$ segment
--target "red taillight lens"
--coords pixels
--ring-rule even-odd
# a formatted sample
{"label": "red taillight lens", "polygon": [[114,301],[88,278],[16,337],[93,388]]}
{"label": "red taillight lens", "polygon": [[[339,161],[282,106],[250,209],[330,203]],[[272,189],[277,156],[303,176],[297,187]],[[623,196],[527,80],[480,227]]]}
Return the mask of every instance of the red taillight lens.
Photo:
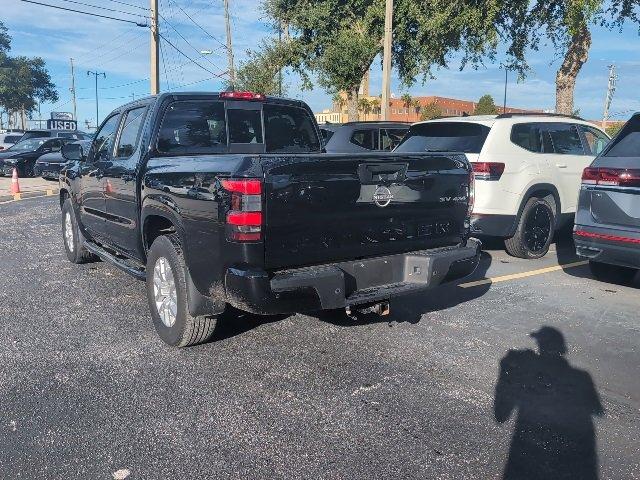
{"label": "red taillight lens", "polygon": [[221,92],[219,97],[225,99],[245,100],[256,101],[265,101],[265,95],[247,91],[233,91],[231,92]]}
{"label": "red taillight lens", "polygon": [[257,241],[261,240],[262,223],[262,182],[258,179],[223,179],[220,184],[223,188],[231,193],[230,209],[226,218],[228,238],[234,241]]}
{"label": "red taillight lens", "polygon": [[226,179],[221,181],[222,187],[226,190],[232,192],[237,192],[246,195],[260,195],[262,190],[262,184],[260,180],[254,179],[242,179],[238,180]]}
{"label": "red taillight lens", "polygon": [[616,186],[629,187],[640,187],[640,170],[636,169],[599,168],[589,167],[583,170],[582,180],[582,184],[587,185]]}
{"label": "red taillight lens", "polygon": [[262,222],[262,212],[246,212],[230,211],[227,216],[227,223],[231,225],[238,226],[261,226]]}
{"label": "red taillight lens", "polygon": [[475,179],[480,180],[499,180],[504,172],[505,168],[505,164],[497,162],[473,162],[472,165],[473,171],[475,175]]}

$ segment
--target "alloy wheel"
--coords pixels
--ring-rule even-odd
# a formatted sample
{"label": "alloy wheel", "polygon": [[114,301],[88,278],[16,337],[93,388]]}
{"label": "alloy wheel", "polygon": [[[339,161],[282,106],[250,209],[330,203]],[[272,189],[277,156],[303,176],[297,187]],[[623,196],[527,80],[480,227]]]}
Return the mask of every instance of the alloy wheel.
{"label": "alloy wheel", "polygon": [[537,204],[529,214],[526,221],[524,234],[525,243],[529,251],[533,253],[539,253],[545,249],[552,227],[552,215],[549,208],[545,205],[541,204]]}
{"label": "alloy wheel", "polygon": [[172,327],[176,321],[177,309],[177,291],[173,272],[168,260],[163,257],[159,257],[156,261],[153,272],[153,281],[155,305],[158,313],[164,325],[168,327]]}

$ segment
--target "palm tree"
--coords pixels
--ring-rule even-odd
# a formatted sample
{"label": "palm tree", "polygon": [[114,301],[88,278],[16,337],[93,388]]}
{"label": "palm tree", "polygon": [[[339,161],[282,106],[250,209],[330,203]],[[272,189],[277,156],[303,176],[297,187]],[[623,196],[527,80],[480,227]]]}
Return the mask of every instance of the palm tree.
{"label": "palm tree", "polygon": [[366,120],[367,115],[371,113],[372,109],[372,106],[370,101],[366,98],[360,98],[358,101],[358,110],[362,112],[364,115],[364,119]]}
{"label": "palm tree", "polygon": [[346,98],[342,95],[339,93],[335,93],[332,98],[332,101],[335,107],[341,112],[343,108],[346,104]]}
{"label": "palm tree", "polygon": [[372,111],[374,114],[379,116],[381,113],[381,100],[378,98],[373,98],[370,102],[371,107]]}
{"label": "palm tree", "polygon": [[404,93],[400,98],[404,107],[407,111],[411,108],[413,107],[414,103],[413,99],[410,94],[406,93]]}

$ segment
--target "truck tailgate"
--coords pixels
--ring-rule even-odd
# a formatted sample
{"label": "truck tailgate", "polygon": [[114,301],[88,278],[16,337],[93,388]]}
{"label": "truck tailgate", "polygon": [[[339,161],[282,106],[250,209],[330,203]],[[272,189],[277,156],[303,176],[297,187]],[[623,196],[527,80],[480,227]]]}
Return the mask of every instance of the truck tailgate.
{"label": "truck tailgate", "polygon": [[265,266],[270,269],[287,268],[406,252],[458,244],[464,237],[469,191],[469,167],[463,154],[372,154],[341,154],[287,155],[263,158],[261,162],[265,178]]}

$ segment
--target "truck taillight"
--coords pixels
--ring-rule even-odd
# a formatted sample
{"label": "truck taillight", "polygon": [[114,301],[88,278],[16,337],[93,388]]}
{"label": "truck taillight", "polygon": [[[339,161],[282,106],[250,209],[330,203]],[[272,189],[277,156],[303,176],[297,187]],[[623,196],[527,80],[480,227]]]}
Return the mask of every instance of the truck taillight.
{"label": "truck taillight", "polygon": [[469,177],[468,212],[468,217],[472,214],[475,202],[475,175],[473,171],[469,173]]}
{"label": "truck taillight", "polygon": [[263,101],[266,99],[265,95],[248,91],[229,91],[225,92],[221,92],[218,97],[225,99],[238,100],[259,101]]}
{"label": "truck taillight", "polygon": [[472,162],[473,171],[477,180],[490,180],[495,181],[499,180],[504,172],[505,168],[505,164],[497,162]]}
{"label": "truck taillight", "polygon": [[228,238],[234,241],[257,241],[261,240],[262,226],[262,182],[258,179],[226,179],[221,181],[222,187],[231,193],[230,209],[226,218]]}
{"label": "truck taillight", "polygon": [[629,169],[588,167],[584,169],[582,176],[582,185],[589,185],[614,186],[631,187],[640,187],[640,169]]}

